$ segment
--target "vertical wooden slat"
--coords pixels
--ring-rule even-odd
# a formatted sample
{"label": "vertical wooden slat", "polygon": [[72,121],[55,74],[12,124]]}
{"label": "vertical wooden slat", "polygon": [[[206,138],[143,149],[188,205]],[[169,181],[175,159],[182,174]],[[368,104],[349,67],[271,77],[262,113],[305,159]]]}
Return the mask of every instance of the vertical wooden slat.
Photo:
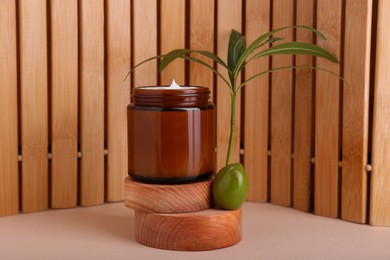
{"label": "vertical wooden slat", "polygon": [[390,10],[390,1],[382,0],[378,2],[377,39],[376,48],[375,81],[373,125],[372,169],[371,178],[370,203],[370,218],[369,222],[371,225],[386,226],[390,226],[390,190],[389,186],[390,180],[390,162],[389,158],[390,136],[390,90],[389,86],[390,82],[390,50],[388,46],[390,39],[388,31],[390,20],[389,14]]}
{"label": "vertical wooden slat", "polygon": [[[293,88],[292,81],[292,70],[283,70],[272,73],[271,90],[271,165],[271,175],[270,179],[271,185],[271,202],[278,205],[291,206],[291,173],[292,129],[292,93]],[[272,27],[275,29],[293,24],[294,10],[294,0],[273,0]],[[272,68],[293,65],[293,60],[291,56],[280,56],[272,56]],[[277,34],[277,37],[282,37],[289,41],[293,40],[293,30],[286,30]]]}
{"label": "vertical wooden slat", "polygon": [[[293,167],[294,171],[293,182],[293,207],[305,211],[309,211],[310,203],[311,182],[310,173],[312,138],[312,130],[313,110],[312,106],[313,82],[314,72],[309,69],[297,69],[295,73],[295,93],[294,126],[294,163]],[[314,8],[314,0],[297,0],[296,5],[296,24],[299,25],[313,26]],[[296,35],[296,41],[313,42],[313,32],[298,29]],[[296,58],[296,66],[313,66],[313,58],[309,56],[298,55]]]}
{"label": "vertical wooden slat", "polygon": [[51,180],[51,207],[58,208],[75,207],[77,203],[77,123],[78,117],[77,113],[78,103],[78,47],[77,0],[64,1],[60,0],[54,0],[50,2],[51,11],[51,101],[51,119],[52,125],[51,134],[52,157]]}
{"label": "vertical wooden slat", "polygon": [[[133,38],[133,60],[135,65],[144,60],[157,55],[157,4],[156,0],[133,0],[133,24],[132,28]],[[156,60],[153,60],[139,67],[133,74],[133,79],[134,87],[138,87],[144,85],[157,85],[157,64]]]}
{"label": "vertical wooden slat", "polygon": [[45,0],[30,1],[28,0],[19,0],[20,48],[20,77],[21,99],[21,140],[23,161],[22,162],[22,212],[33,212],[47,209],[48,205],[48,104],[47,97],[48,99],[47,35],[47,8]]}
{"label": "vertical wooden slat", "polygon": [[104,4],[103,0],[81,0],[79,8],[80,8],[81,39],[80,52],[80,102],[81,120],[80,124],[81,146],[82,157],[81,161],[80,192],[80,202],[83,206],[99,204],[104,202]]}
{"label": "vertical wooden slat", "polygon": [[367,199],[367,173],[365,169],[367,162],[368,136],[368,115],[370,67],[371,30],[372,10],[372,0],[346,0],[345,31],[344,70],[344,76],[348,81],[350,85],[345,85],[343,91],[343,127],[342,178],[342,198],[341,218],[347,220],[360,223],[366,223]]}
{"label": "vertical wooden slat", "polygon": [[107,26],[106,37],[106,68],[107,118],[107,145],[108,153],[107,158],[106,197],[107,201],[114,201],[123,200],[123,181],[127,173],[127,160],[128,156],[127,145],[127,112],[126,108],[130,101],[130,79],[123,82],[124,76],[130,71],[130,0],[118,0],[116,1],[106,1],[106,22]]}
{"label": "vertical wooden slat", "polygon": [[[254,80],[245,86],[244,123],[244,147],[245,151],[244,158],[244,164],[248,178],[248,190],[247,199],[253,201],[267,201],[268,187],[268,136],[269,104],[269,76],[265,75]],[[247,38],[247,46],[259,36],[270,30],[270,0],[247,0],[245,14],[245,34]],[[269,57],[264,57],[253,62],[246,68],[245,77],[248,78],[258,73],[269,69]]]}
{"label": "vertical wooden slat", "polygon": [[[241,31],[242,21],[241,22],[242,8],[242,1],[238,0],[219,0],[217,8],[217,55],[227,62],[227,54],[229,37],[232,29],[239,31]],[[216,169],[218,170],[225,165],[228,147],[230,123],[230,115],[231,105],[230,90],[223,80],[217,77],[216,91],[217,119],[217,165]],[[235,133],[232,154],[230,159],[230,163],[239,162],[240,134],[240,93],[237,97],[236,106],[235,129]],[[228,75],[226,69],[217,65],[218,71],[228,80]]]}
{"label": "vertical wooden slat", "polygon": [[[314,210],[315,214],[331,217],[338,217],[338,183],[339,139],[339,117],[340,81],[338,77],[322,71],[317,71],[316,76],[316,92],[315,125],[315,195]],[[324,0],[319,0],[317,4],[317,29],[326,35],[328,41],[318,40],[318,44],[323,47],[331,51],[336,57],[340,57],[341,25],[342,1]],[[317,58],[317,67],[326,69],[338,74],[340,73],[340,65],[323,59]]]}
{"label": "vertical wooden slat", "polygon": [[[215,6],[214,1],[204,0],[190,0],[190,23],[188,28],[190,37],[190,49],[195,50],[204,50],[214,52],[214,16]],[[189,68],[189,85],[207,86],[211,91],[210,100],[213,100],[213,89],[214,85],[213,78],[213,72],[201,65],[190,61]],[[194,54],[193,57],[197,58],[207,63],[212,66],[213,64],[212,60],[205,58],[198,54]]]}
{"label": "vertical wooden slat", "polygon": [[18,115],[17,106],[17,72],[16,27],[16,10],[15,1],[11,0],[1,1],[0,16],[0,99],[0,216],[4,216],[18,213],[19,209],[18,180],[18,132],[17,119]]}
{"label": "vertical wooden slat", "polygon": [[[160,17],[160,43],[161,53],[164,54],[174,49],[185,48],[185,1],[181,0],[161,0]],[[161,85],[170,85],[173,79],[175,79],[176,83],[181,85],[185,85],[185,71],[184,60],[180,59],[171,63],[161,74]]]}

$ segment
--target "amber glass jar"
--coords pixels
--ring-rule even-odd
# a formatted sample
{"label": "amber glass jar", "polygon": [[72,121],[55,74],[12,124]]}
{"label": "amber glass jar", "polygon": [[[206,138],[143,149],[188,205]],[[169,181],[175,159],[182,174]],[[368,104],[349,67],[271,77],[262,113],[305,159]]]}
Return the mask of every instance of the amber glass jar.
{"label": "amber glass jar", "polygon": [[171,89],[163,87],[139,87],[134,89],[132,97],[133,103],[128,106],[128,145],[129,149],[128,172],[133,179],[141,182],[167,184],[188,183],[207,179],[213,175],[215,168],[215,106],[208,101],[210,92],[206,87],[182,87],[178,89]]}

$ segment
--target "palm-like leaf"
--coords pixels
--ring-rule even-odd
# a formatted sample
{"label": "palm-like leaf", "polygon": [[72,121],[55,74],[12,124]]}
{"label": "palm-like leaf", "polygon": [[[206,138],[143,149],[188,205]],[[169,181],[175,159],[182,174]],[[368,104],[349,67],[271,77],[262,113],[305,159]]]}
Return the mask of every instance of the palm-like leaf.
{"label": "palm-like leaf", "polygon": [[228,48],[228,58],[227,56],[228,62],[228,67],[231,73],[230,72],[231,81],[235,78],[232,78],[233,74],[236,69],[237,63],[240,58],[244,52],[246,48],[246,40],[244,36],[240,33],[234,30],[232,30],[230,36]]}
{"label": "palm-like leaf", "polygon": [[213,67],[209,65],[209,64],[203,61],[190,56],[184,56],[183,59],[195,62],[204,66],[210,69],[211,70],[225,82],[230,89],[232,89],[231,85],[223,75],[219,72]]}
{"label": "palm-like leaf", "polygon": [[286,38],[270,37],[268,39],[257,46],[256,49],[258,49],[262,47],[267,44],[271,44],[276,42],[279,41],[283,40]]}
{"label": "palm-like leaf", "polygon": [[[344,79],[333,72],[316,67],[306,66],[288,66],[270,69],[266,71],[260,72],[247,79],[236,88],[237,80],[241,71],[251,62],[261,57],[281,54],[296,55],[307,55],[321,57],[334,62],[338,62],[336,57],[324,49],[314,44],[302,42],[288,42],[276,45],[259,51],[261,47],[283,40],[283,38],[271,37],[276,33],[283,30],[298,28],[309,30],[315,33],[321,38],[325,40],[325,36],[320,32],[313,28],[306,26],[286,26],[269,32],[262,35],[257,38],[246,48],[246,38],[240,33],[234,30],[231,31],[228,48],[227,64],[219,57],[213,53],[207,51],[183,49],[177,49],[163,55],[155,56],[139,63],[129,72],[129,74],[136,68],[144,63],[154,59],[161,59],[159,68],[160,72],[166,68],[170,63],[179,58],[198,63],[206,67],[212,71],[226,83],[230,90],[232,106],[231,109],[231,122],[229,142],[226,164],[229,164],[232,147],[234,128],[235,101],[238,91],[252,80],[262,75],[274,72],[280,70],[296,68],[306,68],[319,70],[323,70],[344,80]],[[197,53],[205,57],[210,59],[220,65],[227,70],[229,77],[229,81],[217,70],[211,65],[204,61],[192,56],[191,53]]]}
{"label": "palm-like leaf", "polygon": [[234,72],[234,77],[237,78],[240,71],[243,67],[242,66],[250,54],[264,41],[271,36],[276,33],[283,30],[296,28],[300,28],[309,30],[314,32],[318,35],[323,39],[325,40],[326,39],[324,35],[322,33],[311,27],[305,26],[288,26],[273,30],[260,36],[256,39],[249,45],[241,56],[237,63],[236,68],[240,68]]}
{"label": "palm-like leaf", "polygon": [[258,58],[265,56],[276,55],[280,54],[303,55],[318,56],[329,60],[333,62],[338,63],[337,58],[333,56],[330,52],[316,45],[310,43],[302,42],[286,42],[288,43],[283,43],[269,48],[265,50],[258,53],[249,59],[244,65],[244,67],[250,62]]}
{"label": "palm-like leaf", "polygon": [[329,70],[312,66],[282,66],[284,67],[279,67],[264,71],[251,76],[251,77],[247,79],[243,82],[241,84],[235,91],[236,93],[248,83],[254,79],[263,75],[272,73],[273,72],[281,70],[290,69],[309,69],[323,71],[333,75],[336,77],[340,78],[342,80],[348,85],[348,83],[344,78],[333,72]]}
{"label": "palm-like leaf", "polygon": [[195,53],[197,53],[202,55],[206,57],[211,59],[221,65],[225,68],[229,70],[229,69],[225,62],[220,58],[213,53],[206,51],[205,51],[194,50],[190,52]]}
{"label": "palm-like leaf", "polygon": [[[158,58],[162,58],[162,60],[160,63],[159,71],[161,72],[163,70],[172,62],[176,59],[179,58],[184,58],[185,56],[189,56],[192,53],[197,53],[201,55],[211,59],[221,65],[227,69],[228,69],[228,66],[224,63],[222,59],[221,59],[213,53],[206,51],[193,50],[185,49],[176,49],[164,55],[157,56],[150,59]],[[140,65],[142,64],[136,64],[138,65],[136,66]]]}
{"label": "palm-like leaf", "polygon": [[163,57],[160,63],[159,70],[160,72],[164,70],[168,65],[176,59],[178,58],[182,58],[190,52],[190,50],[186,49],[176,49],[172,51],[163,56]]}

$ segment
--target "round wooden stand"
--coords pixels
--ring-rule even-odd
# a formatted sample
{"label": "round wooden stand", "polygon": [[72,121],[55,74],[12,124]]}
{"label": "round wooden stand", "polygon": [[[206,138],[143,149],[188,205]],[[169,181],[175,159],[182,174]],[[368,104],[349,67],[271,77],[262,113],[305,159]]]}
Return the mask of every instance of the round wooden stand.
{"label": "round wooden stand", "polygon": [[242,214],[241,209],[227,211],[223,210],[211,209],[211,186],[214,179],[202,182],[189,184],[165,185],[146,184],[137,182],[129,178],[125,178],[125,205],[130,208],[135,210],[135,239],[140,243],[151,247],[170,250],[191,251],[208,250],[221,248],[233,245],[237,243],[241,240],[242,234],[241,226],[242,220]]}
{"label": "round wooden stand", "polygon": [[125,197],[124,201],[126,206],[135,210],[153,213],[163,213],[167,214],[172,213],[185,213],[201,211],[211,208],[211,186],[214,179],[213,178],[206,181],[189,184],[161,185],[140,183],[133,180],[128,176],[125,180]]}
{"label": "round wooden stand", "polygon": [[177,214],[163,214],[149,213],[138,211],[135,212],[135,239],[140,243],[155,248],[184,251],[193,251],[217,249],[227,247],[235,244],[241,241],[242,236],[241,227],[241,209],[230,211],[210,209],[201,212]]}

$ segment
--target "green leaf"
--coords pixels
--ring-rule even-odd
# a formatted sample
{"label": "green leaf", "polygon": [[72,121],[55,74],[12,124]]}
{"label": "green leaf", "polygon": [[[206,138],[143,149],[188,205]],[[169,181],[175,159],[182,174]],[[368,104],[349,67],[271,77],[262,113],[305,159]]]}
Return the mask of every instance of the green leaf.
{"label": "green leaf", "polygon": [[171,62],[178,58],[181,58],[190,53],[191,51],[187,49],[175,49],[164,55],[163,54],[163,58],[160,63],[159,70],[160,72],[164,70]]}
{"label": "green leaf", "polygon": [[239,67],[240,69],[234,72],[234,78],[237,78],[238,75],[240,70],[244,67],[243,65],[245,61],[252,52],[266,39],[277,32],[288,29],[299,28],[306,29],[314,32],[323,39],[325,40],[326,39],[324,35],[322,33],[311,27],[306,26],[302,26],[296,25],[298,26],[288,26],[279,28],[271,31],[260,36],[251,43],[246,49],[239,59],[237,65],[238,69]]}
{"label": "green leaf", "polygon": [[191,53],[193,52],[194,53],[198,53],[206,57],[211,58],[211,59],[224,67],[229,70],[229,69],[225,62],[213,53],[206,51],[192,50],[194,51],[191,51]]}
{"label": "green leaf", "polygon": [[128,73],[124,79],[125,82],[126,80],[133,71],[138,67],[143,64],[152,60],[161,58],[165,56],[166,55],[159,55],[152,57],[145,60],[135,65]]}
{"label": "green leaf", "polygon": [[302,42],[286,42],[288,43],[283,43],[269,48],[260,52],[252,57],[247,63],[251,62],[250,61],[260,57],[281,54],[304,55],[308,55],[321,57],[336,63],[338,63],[338,59],[326,50],[316,45],[310,43]]}
{"label": "green leaf", "polygon": [[217,56],[213,53],[206,51],[193,50],[183,49],[175,49],[168,53],[164,55],[163,54],[163,59],[160,64],[159,70],[160,72],[164,69],[172,62],[176,59],[179,58],[183,58],[184,56],[188,56],[191,53],[197,53],[211,59],[221,65],[227,69],[228,69],[227,65]]}
{"label": "green leaf", "polygon": [[276,42],[279,41],[283,40],[286,38],[271,37],[269,38],[265,41],[257,46],[256,49],[260,48],[267,44],[271,44]]}
{"label": "green leaf", "polygon": [[242,87],[243,87],[252,80],[256,78],[265,74],[269,74],[276,71],[287,69],[309,69],[323,71],[329,73],[334,76],[337,77],[342,80],[348,85],[350,84],[342,77],[338,75],[338,74],[326,69],[321,68],[312,66],[284,66],[282,67],[274,68],[270,70],[264,71],[256,74],[247,79],[243,82],[241,84],[235,91],[236,94]]}
{"label": "green leaf", "polygon": [[[267,44],[271,44],[276,42],[279,41],[283,40],[286,38],[270,37],[268,39],[257,46],[256,49],[258,49],[262,47]],[[238,71],[241,71],[246,65],[246,63],[243,63],[240,68],[237,68]]]}
{"label": "green leaf", "polygon": [[[160,72],[164,70],[168,65],[176,59],[179,58],[195,62],[204,66],[205,66],[211,70],[217,75],[222,78],[225,83],[231,88],[230,85],[226,79],[214,68],[205,62],[196,58],[189,56],[190,53],[198,53],[215,61],[223,66],[230,72],[229,68],[227,66],[219,57],[212,53],[207,51],[190,50],[186,49],[176,49],[166,54],[160,56],[164,59],[160,62],[159,70]],[[150,59],[147,60],[143,62],[143,63],[150,60]]]}
{"label": "green leaf", "polygon": [[211,70],[225,82],[230,89],[231,89],[231,86],[227,80],[214,68],[205,62],[196,58],[189,56],[182,56],[184,57],[179,57],[187,60],[192,61],[202,65],[210,69]]}
{"label": "green leaf", "polygon": [[164,55],[162,55],[162,59],[160,63],[159,70],[160,72],[164,70],[168,65],[176,59],[179,58],[195,62],[204,66],[208,68],[214,72],[214,73],[222,78],[229,87],[230,87],[230,85],[226,79],[214,68],[207,63],[203,61],[193,57],[189,56],[190,53],[198,53],[212,59],[217,62],[226,67],[226,64],[218,57],[212,53],[205,51],[194,51],[186,49],[176,49]]}
{"label": "green leaf", "polygon": [[228,48],[228,68],[233,74],[237,66],[237,63],[241,56],[244,52],[246,47],[246,40],[244,36],[240,33],[234,30],[232,30],[230,36]]}

